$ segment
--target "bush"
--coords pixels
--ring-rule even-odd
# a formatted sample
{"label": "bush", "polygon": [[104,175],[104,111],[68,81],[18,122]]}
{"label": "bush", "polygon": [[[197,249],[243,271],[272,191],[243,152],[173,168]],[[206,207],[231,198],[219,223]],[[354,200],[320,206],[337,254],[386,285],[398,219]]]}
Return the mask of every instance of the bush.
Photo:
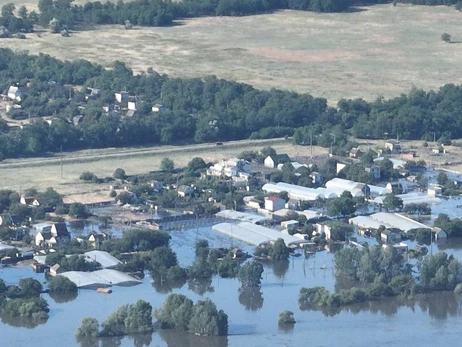
{"label": "bush", "polygon": [[73,293],[77,292],[77,288],[76,284],[64,276],[56,276],[50,281],[49,286],[50,291],[58,293]]}
{"label": "bush", "polygon": [[120,179],[125,179],[127,177],[126,174],[125,170],[121,168],[117,168],[114,172],[113,174],[113,178]]}
{"label": "bush", "polygon": [[278,321],[279,325],[295,324],[296,322],[293,315],[294,315],[293,312],[285,310],[279,313],[279,319]]}
{"label": "bush", "polygon": [[79,178],[82,180],[87,181],[97,181],[97,177],[94,173],[87,171],[81,174]]}

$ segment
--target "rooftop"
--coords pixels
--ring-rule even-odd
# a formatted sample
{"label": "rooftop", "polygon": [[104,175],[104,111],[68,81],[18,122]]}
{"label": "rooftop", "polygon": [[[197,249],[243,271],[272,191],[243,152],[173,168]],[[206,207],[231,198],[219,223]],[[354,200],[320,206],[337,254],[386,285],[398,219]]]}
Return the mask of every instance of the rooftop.
{"label": "rooftop", "polygon": [[245,212],[241,212],[232,210],[224,210],[217,213],[216,216],[219,217],[227,219],[236,220],[243,222],[248,222],[252,223],[257,224],[266,220],[267,220],[267,218],[263,216],[255,214]]}
{"label": "rooftop", "polygon": [[76,284],[78,288],[82,288],[95,289],[99,287],[106,287],[114,285],[125,286],[134,286],[142,282],[126,274],[119,271],[107,269],[97,270],[99,271],[90,272],[70,271],[62,273],[61,275],[66,277]]}
{"label": "rooftop", "polygon": [[291,246],[299,244],[301,241],[299,238],[285,234],[279,231],[272,229],[245,222],[242,222],[237,224],[227,223],[223,223],[217,224],[212,227],[213,230],[245,242],[249,244],[257,246],[271,241],[275,242],[278,238],[282,238],[287,246]]}

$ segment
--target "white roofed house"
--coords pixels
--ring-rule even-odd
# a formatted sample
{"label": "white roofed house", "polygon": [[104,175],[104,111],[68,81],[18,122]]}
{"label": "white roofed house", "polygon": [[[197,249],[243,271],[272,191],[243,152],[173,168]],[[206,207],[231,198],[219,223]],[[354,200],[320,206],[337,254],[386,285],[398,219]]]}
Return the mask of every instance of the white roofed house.
{"label": "white roofed house", "polygon": [[8,98],[14,101],[21,101],[21,98],[22,92],[20,88],[16,86],[10,86],[7,93]]}
{"label": "white roofed house", "polygon": [[285,206],[285,200],[282,199],[276,196],[271,196],[273,197],[269,197],[265,198],[265,209],[273,212],[284,208]]}
{"label": "white roofed house", "polygon": [[182,197],[190,196],[191,195],[194,193],[194,188],[188,185],[180,185],[182,186],[178,187],[178,195]]}

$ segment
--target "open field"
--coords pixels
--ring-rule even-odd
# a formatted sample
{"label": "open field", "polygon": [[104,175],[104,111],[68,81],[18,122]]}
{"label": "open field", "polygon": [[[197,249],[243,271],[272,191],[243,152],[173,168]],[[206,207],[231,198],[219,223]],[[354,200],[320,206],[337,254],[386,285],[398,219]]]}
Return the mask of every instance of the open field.
{"label": "open field", "polygon": [[[212,17],[191,19],[175,27],[155,28],[143,27],[128,31],[121,26],[102,26],[91,30],[72,33],[71,38],[65,38],[45,32],[29,34],[26,40],[10,39],[1,41],[2,46],[33,53],[44,52],[62,59],[83,58],[106,65],[117,59],[125,62],[137,72],[146,71],[148,67],[173,76],[193,76],[216,75],[223,78],[245,82],[260,88],[283,88],[325,97],[335,104],[339,98],[363,97],[370,100],[380,95],[391,97],[407,91],[413,86],[429,89],[437,88],[446,83],[460,83],[462,76],[460,61],[462,52],[462,31],[460,27],[461,13],[452,7],[440,6],[434,7],[399,4],[396,8],[389,4],[361,8],[358,12],[335,14],[325,14],[297,11],[283,11],[272,14],[243,17]],[[450,33],[456,43],[449,44],[441,41],[440,35],[445,32]],[[15,0],[18,5],[23,0]]]}
{"label": "open field", "polygon": [[[85,171],[91,171],[99,177],[111,176],[116,168],[123,168],[129,174],[140,174],[159,169],[161,160],[166,157],[172,159],[177,167],[184,167],[194,157],[201,157],[208,163],[235,156],[245,150],[259,150],[263,147],[270,145],[280,153],[287,153],[292,156],[299,155],[310,155],[310,147],[295,146],[290,142],[283,139],[273,139],[271,140],[250,140],[227,142],[222,146],[216,146],[212,144],[203,144],[178,147],[166,146],[137,149],[118,149],[90,150],[63,154],[63,176],[61,180],[61,169],[59,156],[51,158],[36,158],[13,160],[6,160],[0,164],[0,174],[1,180],[0,189],[12,189],[17,191],[32,187],[42,190],[52,187],[62,194],[81,194],[109,187],[85,183],[79,180],[80,174]],[[327,149],[313,146],[313,154],[327,153]]]}

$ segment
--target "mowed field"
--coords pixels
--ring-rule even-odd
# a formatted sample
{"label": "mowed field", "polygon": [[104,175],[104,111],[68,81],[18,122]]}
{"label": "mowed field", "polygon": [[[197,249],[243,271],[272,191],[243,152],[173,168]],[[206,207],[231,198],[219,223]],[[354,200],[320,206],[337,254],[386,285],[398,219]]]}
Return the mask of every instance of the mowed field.
{"label": "mowed field", "polygon": [[[17,50],[27,50],[31,53],[47,53],[62,59],[86,59],[108,66],[114,60],[124,61],[137,72],[146,71],[149,66],[159,72],[181,77],[212,75],[227,79],[249,83],[259,88],[279,88],[311,93],[316,96],[325,97],[334,105],[341,98],[352,98],[361,97],[372,100],[379,96],[392,97],[408,91],[413,86],[426,89],[435,89],[446,83],[460,83],[462,79],[460,64],[462,57],[462,40],[461,13],[452,7],[440,6],[434,7],[399,4],[395,7],[389,4],[361,8],[352,13],[322,14],[299,11],[282,11],[270,14],[242,17],[210,17],[187,20],[174,27],[158,28],[139,27],[129,31],[120,26],[103,26],[87,31],[73,32],[70,39],[44,32],[29,34],[26,40],[10,39],[1,41],[1,45]],[[449,44],[441,41],[441,34],[445,32],[451,34],[455,43]],[[18,6],[24,0],[15,0]]]}
{"label": "mowed field", "polygon": [[[173,160],[177,168],[186,166],[193,157],[201,157],[207,162],[214,162],[236,156],[243,151],[253,150],[258,151],[265,146],[271,146],[279,153],[287,153],[291,156],[311,156],[311,148],[294,145],[289,141],[282,139],[271,139],[269,140],[250,140],[227,142],[222,146],[216,146],[212,144],[204,144],[179,147],[169,146],[163,146],[139,149],[132,148],[120,149],[88,150],[63,154],[62,177],[59,154],[52,158],[36,158],[13,160],[6,160],[0,163],[0,189],[7,189],[18,190],[35,187],[40,190],[52,187],[62,194],[88,193],[100,189],[108,189],[108,184],[103,186],[85,183],[78,178],[82,172],[89,171],[103,178],[112,175],[116,168],[123,168],[128,175],[147,173],[159,169],[162,159],[167,157]],[[313,146],[313,154],[327,154],[329,149]]]}

